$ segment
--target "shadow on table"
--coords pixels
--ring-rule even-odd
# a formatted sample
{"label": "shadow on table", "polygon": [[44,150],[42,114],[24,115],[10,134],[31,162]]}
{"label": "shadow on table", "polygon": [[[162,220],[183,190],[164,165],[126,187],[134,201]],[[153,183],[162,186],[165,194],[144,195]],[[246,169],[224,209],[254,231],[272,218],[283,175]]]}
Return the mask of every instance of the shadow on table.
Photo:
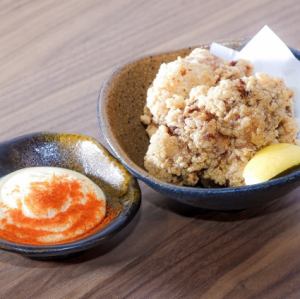
{"label": "shadow on table", "polygon": [[223,222],[231,222],[254,218],[260,216],[273,213],[286,208],[291,205],[297,194],[297,190],[295,190],[286,196],[277,199],[270,203],[268,203],[259,207],[251,208],[243,210],[221,211],[208,210],[200,208],[189,206],[179,202],[173,199],[161,196],[149,197],[148,199],[152,204],[161,209],[165,209],[182,216],[192,218],[205,220],[209,220]]}
{"label": "shadow on table", "polygon": [[[100,245],[86,251],[69,256],[67,259],[65,258],[62,259],[61,262],[68,264],[82,263],[83,262],[97,258],[106,254],[111,251],[123,242],[132,234],[136,227],[141,217],[140,210],[137,214],[129,224],[121,231],[106,242]],[[56,259],[56,261],[60,262],[60,259]]]}

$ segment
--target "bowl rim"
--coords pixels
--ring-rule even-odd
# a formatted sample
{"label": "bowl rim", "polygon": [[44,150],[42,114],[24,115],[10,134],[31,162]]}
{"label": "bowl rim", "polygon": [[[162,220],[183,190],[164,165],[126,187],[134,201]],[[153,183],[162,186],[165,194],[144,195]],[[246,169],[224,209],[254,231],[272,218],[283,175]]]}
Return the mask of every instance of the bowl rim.
{"label": "bowl rim", "polygon": [[[7,239],[0,238],[0,249],[9,251],[32,257],[56,257],[71,254],[78,252],[83,251],[98,245],[103,241],[110,238],[115,234],[122,230],[134,217],[140,208],[141,202],[141,193],[139,185],[135,178],[130,173],[129,175],[131,176],[127,192],[132,191],[130,190],[137,192],[135,200],[112,221],[108,223],[105,227],[88,235],[70,242],[56,244],[42,245],[35,245],[19,243],[6,240]],[[60,134],[84,137],[93,142],[116,160],[116,162],[122,164],[95,138],[84,134],[44,131],[40,131],[19,136],[0,143],[15,141],[22,139],[34,137],[45,134],[50,135]]]}
{"label": "bowl rim", "polygon": [[[289,174],[261,183],[236,187],[207,188],[187,186],[181,186],[165,182],[153,176],[130,159],[128,155],[123,151],[114,135],[110,129],[107,111],[107,103],[108,99],[107,95],[111,88],[111,84],[121,71],[132,64],[147,58],[163,55],[178,51],[191,50],[197,47],[209,48],[210,43],[205,43],[205,44],[167,51],[159,52],[148,55],[141,55],[140,57],[128,61],[115,67],[109,76],[102,84],[99,91],[97,101],[97,116],[101,131],[113,155],[136,177],[149,185],[159,186],[161,189],[168,190],[173,190],[180,193],[203,194],[212,195],[228,194],[238,192],[247,193],[250,191],[264,190],[275,186],[279,186],[297,181],[300,179],[300,169]],[[228,46],[236,45],[243,46],[248,39],[248,38],[237,40],[226,40],[219,42],[222,44]],[[300,50],[290,47],[290,49],[297,59],[300,60]]]}

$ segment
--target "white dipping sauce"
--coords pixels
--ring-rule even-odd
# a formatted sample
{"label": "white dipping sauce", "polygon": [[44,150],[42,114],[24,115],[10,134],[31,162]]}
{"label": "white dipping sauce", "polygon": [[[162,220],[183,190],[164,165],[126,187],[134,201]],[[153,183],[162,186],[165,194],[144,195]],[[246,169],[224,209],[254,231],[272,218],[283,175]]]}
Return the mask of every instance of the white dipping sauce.
{"label": "white dipping sauce", "polygon": [[65,242],[75,239],[87,234],[101,223],[106,214],[106,199],[104,194],[100,187],[87,177],[77,172],[66,169],[54,167],[33,167],[31,168],[25,168],[14,172],[4,177],[0,181],[0,237],[15,242],[31,244],[49,244]]}

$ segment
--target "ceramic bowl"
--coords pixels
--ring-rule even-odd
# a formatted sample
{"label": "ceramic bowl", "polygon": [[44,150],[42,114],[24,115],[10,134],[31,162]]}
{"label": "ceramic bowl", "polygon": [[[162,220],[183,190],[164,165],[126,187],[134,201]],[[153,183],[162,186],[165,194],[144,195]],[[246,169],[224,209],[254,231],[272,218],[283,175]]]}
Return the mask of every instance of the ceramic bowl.
{"label": "ceramic bowl", "polygon": [[[219,210],[233,210],[242,209],[265,204],[285,195],[298,186],[300,182],[300,172],[297,171],[285,176],[260,184],[235,188],[207,188],[178,186],[164,182],[154,177],[147,172],[143,165],[143,159],[147,149],[149,142],[144,126],[140,123],[140,116],[143,112],[146,96],[146,91],[153,80],[161,63],[171,61],[177,58],[177,56],[186,56],[194,47],[141,58],[117,68],[103,85],[98,100],[98,115],[101,129],[113,153],[127,168],[131,173],[157,191],[163,194],[167,197],[174,199],[191,206]],[[237,49],[242,48],[243,42],[225,42],[224,45]],[[291,49],[299,60],[300,55],[299,51]],[[202,45],[203,48],[208,48],[208,45]]]}
{"label": "ceramic bowl", "polygon": [[[34,258],[53,258],[70,255],[105,243],[129,223],[139,209],[141,197],[140,190],[137,182],[127,170],[102,146],[94,139],[87,136],[74,134],[46,133],[42,132],[19,137],[15,139],[0,143],[0,177],[22,168],[40,166],[52,166],[65,168],[77,171],[85,175],[101,187],[107,198],[107,215],[102,224],[97,231],[81,239],[67,243],[56,245],[46,245],[40,246],[34,245],[26,245],[9,242],[0,238],[0,248],[19,253]],[[109,222],[105,220],[112,218]]]}

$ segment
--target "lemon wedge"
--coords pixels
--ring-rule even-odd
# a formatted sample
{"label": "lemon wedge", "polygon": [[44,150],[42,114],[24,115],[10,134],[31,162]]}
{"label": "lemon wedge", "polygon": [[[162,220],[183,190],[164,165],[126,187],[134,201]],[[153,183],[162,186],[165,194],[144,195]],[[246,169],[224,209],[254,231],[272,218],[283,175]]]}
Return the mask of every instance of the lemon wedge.
{"label": "lemon wedge", "polygon": [[247,164],[243,172],[243,175],[246,185],[256,184],[259,183],[264,182],[291,168],[300,164],[300,146],[292,144],[283,143],[279,143],[268,146],[257,152],[251,160]]}

